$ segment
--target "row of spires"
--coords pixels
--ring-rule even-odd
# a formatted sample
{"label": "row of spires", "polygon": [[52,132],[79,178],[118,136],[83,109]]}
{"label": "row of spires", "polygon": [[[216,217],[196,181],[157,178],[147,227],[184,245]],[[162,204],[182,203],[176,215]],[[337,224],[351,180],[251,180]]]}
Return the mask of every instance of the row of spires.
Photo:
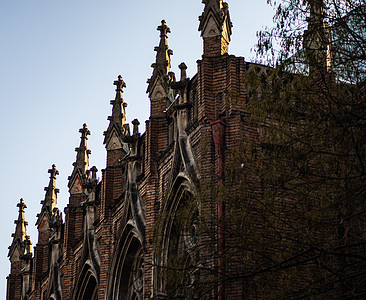
{"label": "row of spires", "polygon": [[[120,74],[117,80],[113,82],[116,87],[116,94],[115,99],[110,101],[112,108],[112,115],[108,117],[109,123],[108,129],[104,133],[105,137],[104,142],[108,151],[115,148],[128,147],[123,138],[130,135],[128,124],[125,124],[126,118],[126,114],[125,109],[127,106],[123,99],[123,89],[127,86]],[[220,0],[203,0],[205,7],[203,14],[199,18],[200,22],[199,29],[203,37],[213,35],[225,35],[226,39],[230,40],[231,30],[232,25],[230,21],[227,4]],[[173,52],[168,46],[168,35],[171,31],[163,19],[157,29],[160,33],[160,39],[159,46],[155,47],[156,55],[155,63],[152,64],[153,71],[152,75],[148,81],[147,93],[151,93],[158,78],[163,78],[168,81],[175,81],[175,77],[174,73],[170,71],[171,65],[171,56]],[[79,131],[81,134],[81,139],[80,146],[74,150],[77,152],[72,173],[68,178],[69,182],[68,186],[71,193],[76,179],[80,180],[81,188],[84,183],[89,180],[91,175],[92,179],[96,181],[96,175],[97,169],[93,166],[89,171],[89,156],[91,152],[87,147],[88,136],[90,132],[85,123]],[[31,242],[26,230],[27,223],[24,214],[26,206],[22,198],[18,204],[19,210],[19,215],[17,220],[15,220],[16,227],[11,246],[9,248],[9,255],[11,258],[17,248],[22,255],[31,255]],[[59,173],[54,164],[48,171],[50,178],[49,184],[45,189],[46,193],[43,201],[41,201],[42,207],[40,214],[37,215],[37,220],[36,225],[41,227],[41,222],[46,213],[49,220],[56,216],[61,217],[56,206],[57,202],[57,195],[59,191],[56,187],[56,177]],[[183,62],[179,67],[181,71],[181,80],[186,80],[186,66]],[[138,133],[138,127],[139,123],[137,119],[132,122],[134,126],[133,131],[134,135]],[[216,24],[216,28],[212,28],[212,24]],[[125,149],[127,153],[129,149]]]}
{"label": "row of spires", "polygon": [[[203,0],[205,7],[204,11],[200,18],[199,30],[205,42],[210,43],[214,40],[219,41],[211,54],[213,55],[224,54],[230,41],[231,31],[231,23],[227,4],[220,0]],[[104,133],[104,143],[108,151],[123,148],[128,153],[128,144],[132,144],[133,139],[129,140],[130,134],[129,125],[125,124],[127,103],[123,100],[123,89],[127,86],[120,74],[114,84],[116,88],[115,99],[110,101],[112,108],[112,114],[108,117],[109,123],[108,128]],[[82,193],[87,183],[97,183],[96,172],[96,167],[89,168],[89,156],[91,152],[87,147],[87,142],[90,132],[85,123],[80,130],[81,136],[80,146],[74,150],[77,152],[76,160],[73,164],[73,170],[70,176],[68,185],[70,193]],[[160,39],[159,46],[155,47],[156,59],[152,65],[153,71],[148,83],[147,93],[151,95],[157,81],[163,78],[165,82],[175,82],[175,76],[171,69],[171,56],[173,52],[168,46],[167,40],[170,29],[163,19],[157,29],[160,33]],[[31,243],[30,238],[27,234],[27,227],[28,223],[25,219],[25,211],[26,205],[22,198],[17,205],[19,209],[18,219],[14,221],[16,225],[15,231],[12,235],[13,239],[12,243],[9,247],[9,255],[11,262],[21,259],[29,260],[32,255]],[[37,216],[36,225],[40,228],[45,216],[50,220],[50,230],[53,224],[60,224],[62,217],[57,208],[57,195],[59,191],[56,187],[56,177],[59,173],[54,164],[48,172],[50,176],[49,184],[45,189],[45,199],[41,201],[42,207],[41,212]],[[319,0],[313,0],[311,15],[311,23],[321,27],[325,33],[323,1]],[[181,71],[181,81],[186,80],[186,66],[183,62],[179,67]],[[136,118],[133,122],[133,136],[138,136],[138,127],[139,123]],[[306,41],[310,50],[313,46],[314,40],[308,37]],[[73,190],[78,179],[80,190]],[[131,155],[137,152],[131,146]],[[204,56],[210,55],[205,49]],[[325,39],[322,35],[319,39]]]}
{"label": "row of spires", "polygon": [[[85,122],[79,132],[81,135],[80,147],[75,148],[76,154],[76,159],[73,165],[73,169],[72,173],[68,178],[69,182],[68,185],[70,193],[79,193],[84,191],[82,189],[74,192],[73,188],[76,181],[80,182],[80,188],[90,181],[97,181],[96,174],[98,170],[95,166],[89,169],[89,156],[91,153],[87,146],[88,136],[91,134]],[[30,238],[27,234],[27,227],[28,223],[25,219],[25,209],[27,207],[22,197],[17,205],[19,208],[18,219],[14,221],[16,225],[15,231],[12,235],[13,239],[12,243],[9,247],[9,256],[11,261],[21,259],[26,256],[31,256],[32,251]],[[112,114],[108,119],[110,123],[105,135],[105,139],[104,143],[107,144],[109,136],[117,130],[119,138],[127,135],[125,121],[125,108],[127,105],[122,98],[123,88],[127,86],[120,75],[117,80],[113,82],[116,87],[116,98],[110,102],[113,106],[112,110]],[[44,188],[45,192],[45,196],[41,203],[42,206],[41,211],[37,216],[36,226],[42,227],[42,221],[45,217],[52,222],[58,220],[62,217],[57,208],[57,195],[60,191],[56,186],[56,178],[59,173],[54,163],[48,173],[50,174],[48,186]],[[134,133],[138,131],[138,121],[134,119]]]}
{"label": "row of spires", "polygon": [[[114,84],[116,87],[116,94],[115,99],[110,101],[112,108],[112,115],[108,117],[109,123],[108,129],[104,133],[105,137],[104,142],[107,148],[111,146],[113,151],[113,145],[109,145],[110,140],[115,136],[119,139],[119,145],[114,145],[118,147],[127,145],[123,141],[123,136],[129,136],[129,126],[125,124],[126,116],[125,108],[128,106],[123,99],[123,89],[127,86],[120,74]],[[88,136],[91,134],[85,122],[79,131],[81,135],[80,147],[75,148],[76,153],[76,159],[73,165],[73,169],[72,173],[68,178],[69,181],[68,186],[70,193],[76,180],[80,180],[80,187],[91,177],[95,181],[97,169],[94,165],[89,171],[89,156],[91,153],[87,146]],[[32,243],[26,229],[28,223],[25,219],[25,209],[27,207],[22,197],[17,205],[19,209],[18,219],[14,221],[16,225],[15,231],[12,235],[13,239],[11,246],[9,246],[9,256],[11,260],[16,251],[21,255],[31,255],[31,247]],[[57,196],[59,190],[56,186],[56,178],[59,173],[54,163],[48,171],[50,178],[48,186],[44,188],[45,192],[45,198],[41,202],[42,206],[41,211],[37,216],[36,226],[40,227],[45,214],[50,221],[57,210]],[[161,31],[159,47],[155,47],[155,51],[157,51],[156,62],[152,65],[154,69],[151,79],[158,74],[168,74],[170,70],[170,56],[173,52],[168,49],[167,40],[167,33],[171,31],[163,20],[160,26],[157,28]],[[133,135],[137,134],[139,122],[136,118],[133,122]],[[15,259],[21,258],[17,254]]]}
{"label": "row of spires", "polygon": [[[11,261],[20,259],[31,255],[32,251],[31,247],[32,243],[26,229],[28,223],[25,219],[25,209],[27,207],[22,197],[17,205],[18,209],[19,207],[18,219],[13,222],[16,224],[15,233],[12,234],[13,240],[11,246],[9,246],[9,256]],[[41,201],[42,206],[41,213],[37,214],[37,219],[36,226],[42,226],[42,220],[44,215],[47,215],[48,219],[52,220],[55,213],[57,201],[57,194],[59,191],[56,187],[56,177],[59,173],[54,164],[53,164],[51,169],[47,170],[50,174],[50,178],[49,185],[45,189],[46,192],[44,200]]]}
{"label": "row of spires", "polygon": [[[50,174],[48,186],[44,188],[45,192],[44,200],[41,201],[42,206],[41,211],[37,216],[36,226],[42,227],[42,221],[45,217],[52,222],[57,222],[57,219],[62,218],[56,206],[57,204],[57,195],[60,191],[56,186],[56,178],[59,173],[54,163],[48,173]],[[92,173],[92,180],[96,180],[96,174],[97,170],[94,166],[88,171],[89,163],[89,157],[90,151],[87,147],[87,136],[91,134],[85,123],[83,126],[79,131],[81,134],[81,139],[80,146],[74,150],[77,151],[76,160],[73,164],[74,168],[70,177],[69,175],[69,188],[72,189],[72,184],[77,176],[85,182],[85,179],[90,179],[90,170]],[[30,238],[27,234],[27,228],[28,223],[25,219],[25,209],[27,207],[22,197],[17,205],[19,208],[18,219],[14,221],[16,225],[15,231],[12,235],[13,239],[11,246],[9,246],[9,256],[11,260],[15,252],[16,249],[20,255],[31,255],[31,243]],[[18,260],[18,256],[14,258]]]}
{"label": "row of spires", "polygon": [[[129,125],[125,124],[126,118],[126,113],[125,109],[127,106],[123,99],[123,89],[127,86],[120,74],[114,84],[116,87],[116,92],[115,99],[110,101],[112,108],[112,114],[108,117],[109,125],[107,129],[104,133],[104,140],[107,150],[114,150],[115,147],[119,148],[128,147],[124,139],[130,135]],[[76,159],[73,165],[73,170],[71,174],[68,178],[69,181],[68,186],[70,193],[78,193],[83,192],[83,186],[91,180],[97,182],[96,175],[97,169],[94,165],[89,171],[89,156],[91,153],[87,146],[88,136],[91,134],[85,122],[79,131],[81,135],[80,147],[75,148],[76,153]],[[25,219],[25,210],[27,207],[22,197],[17,205],[19,209],[18,219],[13,222],[16,224],[15,232],[12,234],[13,240],[9,248],[9,257],[12,262],[21,259],[29,258],[32,256],[31,241],[27,231],[28,222]],[[56,186],[56,178],[59,173],[54,163],[48,173],[50,174],[48,186],[44,188],[45,192],[45,196],[41,203],[42,206],[41,211],[37,216],[36,226],[41,229],[45,217],[50,222],[49,226],[52,227],[52,223],[63,219],[57,208],[57,195],[60,191]],[[156,62],[152,64],[153,72],[149,82],[160,76],[175,76],[170,71],[170,56],[174,53],[168,48],[167,37],[170,30],[165,21],[163,20],[158,28],[160,32],[160,41],[159,46],[154,48],[156,52]],[[138,129],[139,121],[136,119],[132,121],[133,127],[133,136],[138,135]],[[78,180],[80,190],[73,189]],[[186,67],[182,67],[184,70],[184,78]],[[125,149],[127,154],[129,149]]]}
{"label": "row of spires", "polygon": [[[123,89],[127,86],[120,74],[114,84],[116,87],[116,92],[115,99],[110,101],[112,108],[112,114],[108,117],[109,123],[108,129],[104,133],[105,137],[104,142],[108,151],[123,147],[128,154],[128,145],[130,133],[129,125],[125,124],[126,118],[126,114],[125,109],[127,106],[123,99]],[[76,153],[76,159],[73,165],[73,170],[71,174],[68,178],[69,181],[68,186],[70,194],[77,193],[82,193],[89,182],[97,183],[96,175],[97,169],[95,166],[89,169],[89,156],[91,153],[87,146],[88,136],[91,134],[85,122],[79,131],[81,135],[80,147],[75,148]],[[19,209],[18,219],[14,221],[16,225],[15,231],[12,235],[13,239],[9,249],[8,255],[12,263],[21,260],[29,261],[32,256],[32,243],[27,232],[28,223],[25,219],[25,210],[27,207],[22,197],[17,205]],[[60,191],[56,186],[56,178],[59,173],[54,163],[48,172],[50,174],[48,186],[44,188],[45,192],[45,196],[41,203],[42,206],[41,211],[37,216],[36,226],[40,230],[44,225],[44,219],[48,220],[49,230],[62,223],[62,216],[57,207],[57,195]],[[167,33],[171,31],[166,25],[165,21],[162,21],[161,26],[157,27],[161,31],[159,47],[155,47],[155,51],[157,51],[156,62],[153,66],[154,70],[151,79],[159,75],[169,74],[170,70],[170,56],[173,52],[168,49],[167,40]],[[138,129],[139,121],[136,119],[132,121],[133,127],[133,137],[139,136]],[[75,187],[79,188],[77,191]]]}
{"label": "row of spires", "polygon": [[[227,3],[220,0],[201,0],[205,5],[204,11],[199,18],[199,29],[204,40],[207,39],[220,37],[223,42],[228,44],[230,41],[232,23],[231,22]],[[127,103],[123,101],[123,89],[127,86],[120,74],[114,84],[116,87],[116,94],[115,99],[110,101],[112,108],[112,115],[108,117],[109,123],[108,129],[104,133],[105,137],[104,142],[108,151],[116,148],[125,147],[126,153],[128,152],[128,147],[123,138],[130,135],[129,126],[125,124]],[[155,63],[152,64],[153,71],[152,75],[148,81],[147,93],[151,93],[158,78],[164,78],[168,81],[175,81],[175,77],[174,73],[170,71],[171,65],[171,56],[173,52],[168,46],[168,35],[171,31],[163,19],[157,29],[160,33],[160,39],[159,46],[155,47],[156,55]],[[88,136],[90,132],[85,123],[83,126],[79,131],[81,134],[81,139],[80,146],[74,150],[77,152],[76,160],[73,164],[74,168],[70,177],[68,186],[71,192],[76,177],[81,181],[90,179],[90,174],[95,181],[97,169],[93,166],[89,171],[89,156],[91,152],[87,147]],[[19,199],[19,218],[15,221],[16,227],[9,253],[9,257],[17,246],[23,249],[22,253],[30,253],[30,247],[31,243],[29,237],[26,232],[27,223],[24,218],[24,210],[26,206],[23,199]],[[37,215],[38,219],[36,225],[40,225],[41,216],[46,213],[51,217],[57,204],[57,194],[59,191],[56,187],[56,177],[59,173],[53,164],[49,171],[50,175],[50,181],[48,187],[45,187],[46,194],[45,199],[41,202],[42,206],[41,213]],[[312,24],[323,24],[324,14],[324,4],[322,0],[310,0]],[[186,66],[183,62],[179,67],[181,71],[181,80],[186,80]],[[133,134],[138,133],[138,120],[133,120]]]}
{"label": "row of spires", "polygon": [[[127,103],[123,100],[123,89],[127,86],[121,76],[113,83],[116,87],[116,98],[110,102],[112,106],[112,114],[108,117],[109,123],[108,127],[104,134],[104,141],[107,151],[107,167],[109,166],[108,157],[109,151],[121,150],[131,157],[138,155],[138,146],[139,132],[138,128],[139,124],[138,119],[132,120],[133,132],[130,136],[129,124],[125,124]],[[27,222],[25,218],[25,210],[26,206],[23,199],[18,202],[19,213],[18,218],[15,222],[16,226],[12,243],[9,248],[9,255],[12,269],[9,283],[14,279],[14,275],[22,274],[22,282],[14,281],[17,285],[21,283],[22,299],[29,290],[32,252],[30,238],[27,234]],[[49,171],[50,177],[49,183],[45,190],[45,198],[41,202],[42,206],[41,211],[37,216],[36,226],[39,232],[38,243],[41,247],[39,253],[43,253],[49,241],[52,241],[52,245],[56,245],[61,237],[62,227],[62,216],[57,207],[57,195],[59,191],[56,187],[56,178],[59,173],[54,164]],[[91,153],[87,146],[87,142],[90,132],[85,123],[80,130],[81,136],[80,146],[76,150],[76,160],[73,164],[73,170],[69,178],[68,188],[71,195],[85,193],[86,197],[70,197],[70,204],[74,200],[76,205],[81,204],[78,199],[87,199],[86,202],[91,203],[95,200],[95,193],[91,192],[97,185],[96,167],[89,168],[89,157]],[[169,49],[167,40],[170,30],[164,19],[158,28],[160,35],[160,41],[158,46],[154,48],[156,52],[156,57],[151,78],[148,81],[147,93],[151,94],[155,89],[157,83],[169,88],[171,83],[175,81],[175,76],[171,69],[171,62],[170,57],[174,52]],[[223,28],[230,28],[228,12],[222,0],[204,0],[206,7],[200,21],[200,29],[204,38],[212,38],[212,30],[216,36],[230,36],[231,30],[229,35],[222,34],[228,31]],[[181,71],[181,82],[186,81],[186,67],[183,62],[179,67]],[[47,271],[41,268],[40,272]]]}

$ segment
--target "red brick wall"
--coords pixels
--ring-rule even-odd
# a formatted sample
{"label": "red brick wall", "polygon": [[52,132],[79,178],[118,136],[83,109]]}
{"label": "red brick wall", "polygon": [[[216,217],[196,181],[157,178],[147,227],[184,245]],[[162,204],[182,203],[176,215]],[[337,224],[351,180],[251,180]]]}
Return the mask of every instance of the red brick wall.
{"label": "red brick wall", "polygon": [[[204,55],[202,60],[198,62],[198,74],[190,81],[189,102],[193,105],[189,112],[188,134],[200,169],[201,181],[216,183],[217,158],[212,138],[210,122],[222,118],[226,122],[225,145],[226,149],[230,149],[249,134],[243,134],[242,118],[245,111],[245,85],[244,81],[245,65],[243,58],[226,55],[228,46],[223,37],[218,38],[208,38],[204,40]],[[173,162],[173,147],[168,144],[168,120],[164,111],[167,107],[167,102],[165,98],[151,100],[151,117],[146,124],[146,133],[142,136],[140,153],[143,160],[143,174],[139,182],[139,191],[145,202],[146,222],[145,267],[144,280],[144,297],[149,298],[153,296],[153,281],[152,275],[155,225],[163,202],[166,198]],[[104,299],[112,258],[122,224],[124,204],[122,195],[123,191],[123,166],[120,160],[126,155],[123,149],[107,151],[107,167],[102,172],[101,192],[99,196],[100,202],[98,209],[98,220],[96,224],[96,235],[100,246],[101,264],[99,283],[99,299]],[[84,196],[73,195],[70,199],[70,203],[66,210],[66,221],[64,229],[63,255],[60,264],[61,273],[63,278],[63,296],[65,300],[70,299],[81,267],[78,263],[82,255],[83,229],[83,210],[79,203],[86,200]],[[41,296],[41,283],[46,286],[48,270],[49,248],[48,244],[38,244],[35,251],[31,299],[39,300]],[[202,215],[207,211],[211,217],[215,218],[216,205],[214,193],[210,196],[201,208]],[[214,245],[205,255],[212,257],[216,250]],[[210,260],[211,267],[215,266],[216,260]],[[224,163],[228,154],[224,152]],[[13,277],[9,277],[8,283],[13,281]],[[240,294],[240,288],[234,294]],[[48,239],[40,237],[43,242]]]}
{"label": "red brick wall", "polygon": [[203,55],[206,56],[219,56],[228,53],[228,44],[226,40],[221,36],[217,36],[215,37],[208,37],[204,38],[203,47]]}
{"label": "red brick wall", "polygon": [[10,274],[7,278],[7,300],[17,300],[21,298],[21,293],[22,279],[20,273],[20,272],[22,268],[22,261],[19,261],[11,263],[11,267]]}

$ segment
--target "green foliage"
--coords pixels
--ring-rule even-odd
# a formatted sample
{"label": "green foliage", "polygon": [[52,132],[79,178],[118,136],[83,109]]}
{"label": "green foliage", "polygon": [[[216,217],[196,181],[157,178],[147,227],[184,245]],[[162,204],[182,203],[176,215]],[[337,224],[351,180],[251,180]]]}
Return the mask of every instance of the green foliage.
{"label": "green foliage", "polygon": [[[310,3],[321,2],[291,0],[278,3],[276,16],[277,28],[260,34],[258,51],[270,56],[276,68],[266,70],[264,79],[259,76],[260,72],[254,68],[246,79],[251,91],[251,98],[248,105],[251,125],[260,128],[258,136],[249,145],[246,141],[240,149],[250,148],[239,153],[244,164],[243,174],[235,184],[247,192],[229,198],[228,203],[240,200],[252,203],[248,209],[256,216],[257,224],[252,231],[259,234],[244,250],[243,257],[247,257],[246,252],[256,248],[254,259],[258,264],[252,263],[253,281],[271,293],[265,298],[346,298],[363,297],[365,293],[364,269],[366,264],[366,230],[365,226],[366,208],[365,172],[366,152],[365,119],[366,115],[364,74],[365,68],[365,34],[360,32],[360,25],[365,24],[366,14],[363,1],[325,1],[324,21],[321,26],[309,26],[306,34],[314,37],[321,29],[328,34],[327,24],[332,27],[331,34],[339,40],[333,41],[330,66],[324,62],[330,58],[319,54],[324,50],[320,41],[317,47],[301,50]],[[297,73],[293,64],[307,64],[307,72]],[[275,39],[280,47],[278,55],[274,57],[273,43]],[[247,178],[254,175],[257,184],[250,186]],[[236,154],[228,168],[235,168]],[[239,171],[226,171],[227,176]],[[303,50],[306,55],[295,55]]]}
{"label": "green foliage", "polygon": [[[366,133],[365,32],[359,29],[366,23],[365,1],[324,1],[326,14],[309,15],[309,4],[318,5],[318,0],[288,0],[279,2],[267,1],[277,8],[275,18],[278,27],[259,33],[258,51],[274,68],[252,64],[243,80],[247,86],[248,97],[244,128],[253,134],[243,133],[243,141],[234,149],[229,149],[224,159],[224,185],[218,185],[214,167],[202,176],[199,189],[195,194],[183,199],[175,210],[162,215],[161,228],[171,223],[169,252],[165,266],[169,288],[179,296],[194,290],[191,295],[201,299],[210,298],[221,283],[228,289],[240,286],[248,299],[345,299],[364,298],[366,294],[365,269],[366,265]],[[211,141],[203,139],[201,151],[203,158],[212,151]],[[225,243],[223,253],[218,252],[219,230],[223,231]],[[218,218],[217,207],[222,201],[225,209],[223,219]],[[194,226],[194,233],[186,228],[191,228],[197,211],[198,221]],[[219,274],[218,261],[223,261],[224,272]],[[194,247],[189,248],[187,240],[195,238]],[[228,91],[229,98],[237,99],[236,94]],[[308,27],[307,22],[312,16],[314,23]],[[305,39],[308,47],[301,47]],[[320,25],[318,17],[324,18]]]}

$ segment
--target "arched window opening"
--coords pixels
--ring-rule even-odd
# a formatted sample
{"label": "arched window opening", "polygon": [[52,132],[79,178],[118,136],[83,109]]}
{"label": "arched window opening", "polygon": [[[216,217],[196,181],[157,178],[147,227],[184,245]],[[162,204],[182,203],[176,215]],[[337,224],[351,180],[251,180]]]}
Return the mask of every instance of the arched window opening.
{"label": "arched window opening", "polygon": [[135,238],[131,243],[126,256],[123,266],[120,281],[121,289],[120,287],[119,299],[137,299],[143,299],[143,252],[139,241]]}
{"label": "arched window opening", "polygon": [[98,283],[95,277],[88,264],[86,264],[83,269],[83,271],[80,276],[78,282],[73,299],[78,300],[98,300]]}
{"label": "arched window opening", "polygon": [[111,263],[113,267],[109,276],[107,291],[106,295],[107,299],[116,300],[122,299],[129,300],[136,300],[143,299],[144,254],[141,240],[135,227],[130,224],[127,224],[120,237],[116,251]]}
{"label": "arched window opening", "polygon": [[92,276],[90,276],[87,285],[85,289],[84,294],[81,299],[84,300],[96,300],[98,299],[97,288],[97,283],[94,277]]}
{"label": "arched window opening", "polygon": [[163,229],[164,235],[161,250],[165,258],[158,270],[158,276],[163,276],[162,292],[169,297],[176,299],[185,299],[189,295],[194,300],[194,291],[197,280],[198,272],[197,268],[198,254],[197,244],[198,242],[198,233],[197,235],[199,216],[199,211],[192,194],[187,189],[179,188],[174,197],[171,206],[166,210],[165,214],[166,221],[162,223],[166,229]]}

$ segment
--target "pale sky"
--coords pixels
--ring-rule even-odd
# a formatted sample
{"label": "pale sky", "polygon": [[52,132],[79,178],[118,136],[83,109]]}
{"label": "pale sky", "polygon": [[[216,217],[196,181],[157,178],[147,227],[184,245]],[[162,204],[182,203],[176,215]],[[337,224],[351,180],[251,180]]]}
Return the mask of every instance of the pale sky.
{"label": "pale sky", "polygon": [[[185,62],[188,67],[187,74],[191,79],[196,72],[196,62],[202,56],[202,42],[198,28],[198,16],[203,12],[203,5],[200,0],[174,0],[170,1],[154,0],[98,0],[59,0],[0,0],[0,34],[1,38],[0,73],[0,138],[1,142],[0,153],[0,184],[1,188],[0,233],[2,242],[0,248],[0,298],[6,298],[6,277],[9,273],[8,247],[12,241],[11,235],[15,228],[14,220],[18,217],[17,204],[22,197],[28,206],[25,219],[29,222],[28,231],[34,247],[37,242],[36,215],[41,209],[40,201],[44,199],[44,187],[48,185],[49,179],[48,169],[55,163],[60,173],[57,180],[57,186],[60,190],[57,207],[63,212],[68,200],[67,177],[71,174],[76,155],[75,148],[79,146],[80,140],[79,128],[86,122],[91,132],[87,146],[92,152],[89,165],[98,167],[98,178],[105,167],[105,149],[103,143],[103,133],[108,127],[107,117],[111,114],[110,100],[115,96],[113,82],[120,73],[127,84],[123,98],[128,104],[126,111],[129,124],[136,117],[140,122],[140,133],[145,131],[145,121],[149,115],[149,101],[146,94],[146,81],[152,74],[151,64],[155,61],[154,47],[158,45],[159,33],[156,28],[164,18],[171,30],[168,41],[170,49],[174,51],[172,58],[172,69],[179,76],[178,64]],[[227,0],[233,25],[232,41],[228,53],[243,57],[250,62],[256,55],[251,50],[256,42],[256,32],[265,26],[272,26],[273,9],[263,0]]]}

